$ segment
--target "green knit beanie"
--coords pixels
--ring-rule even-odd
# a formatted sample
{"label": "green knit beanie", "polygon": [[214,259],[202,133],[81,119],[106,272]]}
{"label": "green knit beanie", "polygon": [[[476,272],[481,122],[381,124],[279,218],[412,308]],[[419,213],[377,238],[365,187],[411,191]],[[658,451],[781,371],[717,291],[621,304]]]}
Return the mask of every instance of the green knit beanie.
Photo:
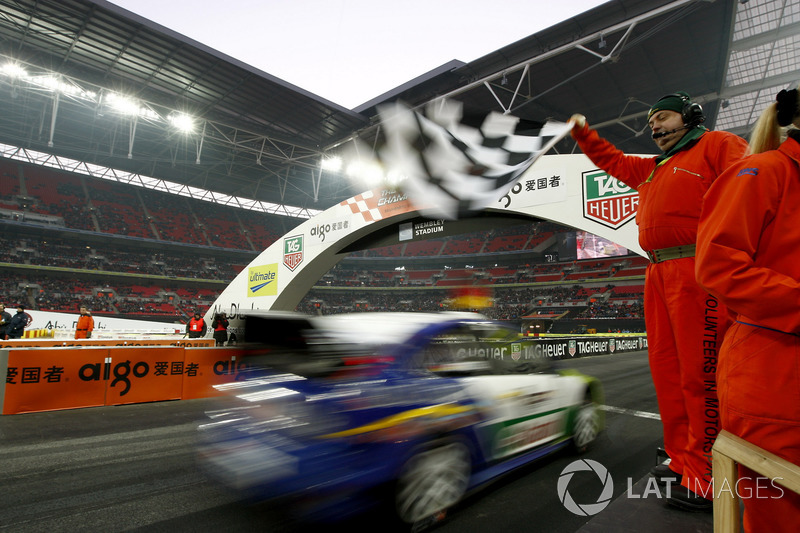
{"label": "green knit beanie", "polygon": [[692,103],[689,94],[683,91],[679,91],[662,97],[653,105],[648,114],[648,121],[654,113],[663,110],[668,110],[682,113],[684,106]]}

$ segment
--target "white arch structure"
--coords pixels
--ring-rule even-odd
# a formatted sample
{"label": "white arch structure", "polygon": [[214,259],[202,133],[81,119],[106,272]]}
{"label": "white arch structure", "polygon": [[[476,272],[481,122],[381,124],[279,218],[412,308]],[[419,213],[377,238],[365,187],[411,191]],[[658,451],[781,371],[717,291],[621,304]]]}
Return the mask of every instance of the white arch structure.
{"label": "white arch structure", "polygon": [[638,205],[638,193],[597,168],[583,154],[543,156],[523,174],[510,192],[476,217],[453,221],[423,219],[404,196],[396,191],[377,189],[360,194],[328,209],[303,223],[274,243],[253,260],[224,290],[205,316],[209,324],[215,312],[225,311],[235,328],[241,315],[252,309],[291,311],[320,278],[349,253],[355,250],[402,243],[427,238],[490,228],[492,221],[511,218],[521,219],[527,217],[548,220],[598,235],[641,255],[645,255],[638,244],[638,233],[634,218]]}

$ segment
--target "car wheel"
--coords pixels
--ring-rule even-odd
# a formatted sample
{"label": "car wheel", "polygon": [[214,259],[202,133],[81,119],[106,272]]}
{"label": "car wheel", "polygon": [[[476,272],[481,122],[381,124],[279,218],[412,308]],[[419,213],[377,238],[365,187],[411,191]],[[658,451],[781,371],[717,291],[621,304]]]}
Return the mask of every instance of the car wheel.
{"label": "car wheel", "polygon": [[597,403],[593,401],[591,395],[587,392],[586,398],[579,408],[575,417],[573,428],[573,445],[577,452],[582,453],[589,449],[589,448],[599,435],[601,423],[600,420],[600,412]]}
{"label": "car wheel", "polygon": [[395,493],[395,508],[399,519],[404,523],[413,524],[430,518],[444,511],[458,502],[464,494],[467,488],[471,470],[470,452],[466,446],[459,442],[449,442],[417,453],[406,462],[398,478]]}

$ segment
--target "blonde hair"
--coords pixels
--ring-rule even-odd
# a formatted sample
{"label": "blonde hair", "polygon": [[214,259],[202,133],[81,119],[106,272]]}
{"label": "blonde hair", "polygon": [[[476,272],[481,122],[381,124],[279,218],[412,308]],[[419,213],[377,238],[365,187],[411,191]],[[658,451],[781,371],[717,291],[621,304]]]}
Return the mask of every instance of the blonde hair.
{"label": "blonde hair", "polygon": [[756,154],[771,150],[777,149],[786,137],[786,132],[785,128],[781,127],[778,122],[778,102],[772,102],[762,113],[756,123],[751,134],[749,145],[748,154]]}
{"label": "blonde hair", "polygon": [[748,154],[756,154],[775,149],[779,147],[782,140],[782,129],[779,125],[777,119],[777,102],[772,102],[762,113],[754,126],[749,143]]}

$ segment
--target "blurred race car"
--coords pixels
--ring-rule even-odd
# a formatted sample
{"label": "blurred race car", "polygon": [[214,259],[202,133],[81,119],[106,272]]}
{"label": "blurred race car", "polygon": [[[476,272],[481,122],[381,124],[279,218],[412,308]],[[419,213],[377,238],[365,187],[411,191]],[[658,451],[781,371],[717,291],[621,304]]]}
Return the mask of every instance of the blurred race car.
{"label": "blurred race car", "polygon": [[596,379],[573,372],[556,372],[530,339],[522,338],[516,330],[473,313],[361,313],[320,317],[268,313],[247,318],[245,329],[248,340],[265,346],[264,355],[245,380],[222,386],[230,393],[219,409],[209,412],[210,421],[199,428],[198,460],[208,475],[251,501],[273,500],[304,518],[319,521],[343,519],[376,504],[390,506],[399,522],[418,528],[444,518],[446,511],[469,493],[502,474],[569,445],[581,452],[589,447],[602,428],[602,386]]}

